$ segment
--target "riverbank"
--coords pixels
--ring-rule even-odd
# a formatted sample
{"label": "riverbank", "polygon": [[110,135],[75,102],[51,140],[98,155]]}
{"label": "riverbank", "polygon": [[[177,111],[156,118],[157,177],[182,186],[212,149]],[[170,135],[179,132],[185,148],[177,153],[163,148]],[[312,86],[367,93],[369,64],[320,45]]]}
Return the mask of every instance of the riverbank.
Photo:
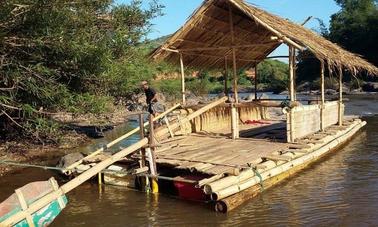
{"label": "riverbank", "polygon": [[[17,138],[10,140],[0,141],[0,161],[8,161],[20,163],[24,163],[42,165],[55,165],[58,159],[65,155],[70,153],[77,148],[93,142],[93,131],[100,129],[103,132],[112,130],[116,127],[129,120],[128,119],[134,112],[129,111],[122,107],[118,107],[112,113],[100,114],[96,115],[92,114],[76,114],[60,112],[53,115],[52,119],[60,124],[60,134],[55,143],[49,143],[43,144],[30,138]],[[4,165],[0,165],[0,176],[12,173],[21,168],[14,166]]]}

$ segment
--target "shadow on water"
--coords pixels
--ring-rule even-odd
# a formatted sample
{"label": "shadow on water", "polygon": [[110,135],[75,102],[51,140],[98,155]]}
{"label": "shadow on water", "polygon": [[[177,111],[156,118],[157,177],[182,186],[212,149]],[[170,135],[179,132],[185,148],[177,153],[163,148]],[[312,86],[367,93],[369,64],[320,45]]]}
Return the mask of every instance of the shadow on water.
{"label": "shadow on water", "polygon": [[[204,206],[167,197],[150,195],[117,187],[106,186],[101,188],[96,184],[86,183],[69,193],[69,205],[51,226],[156,226],[174,225],[213,226],[245,226],[250,225],[261,226],[311,225],[374,226],[378,224],[378,115],[372,116],[378,113],[378,101],[376,97],[364,98],[352,97],[350,102],[346,104],[348,113],[353,114],[365,113],[371,116],[366,117],[368,124],[355,138],[340,150],[326,157],[303,171],[299,174],[268,190],[259,196],[227,215],[219,214],[210,211]],[[6,198],[14,189],[31,181],[48,179],[52,173],[46,171],[28,169],[0,179],[0,201]],[[88,152],[121,135],[129,126],[125,128],[119,128],[109,133],[96,144],[84,148],[80,151]],[[131,141],[126,141],[120,146],[127,146]]]}

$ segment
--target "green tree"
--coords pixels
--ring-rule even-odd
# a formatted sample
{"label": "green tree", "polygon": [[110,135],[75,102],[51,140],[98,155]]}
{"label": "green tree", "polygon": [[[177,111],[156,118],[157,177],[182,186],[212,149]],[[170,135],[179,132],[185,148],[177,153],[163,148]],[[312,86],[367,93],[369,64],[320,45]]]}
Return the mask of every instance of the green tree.
{"label": "green tree", "polygon": [[[378,57],[376,53],[378,52],[378,43],[375,41],[378,40],[378,0],[335,0],[337,4],[341,7],[341,10],[331,16],[330,26],[329,31],[325,30],[321,22],[321,35],[333,42],[354,53],[361,55],[370,62],[378,66]],[[298,74],[297,82],[308,81],[314,81],[319,77],[320,69],[320,63],[312,54],[306,51],[299,55]],[[365,74],[357,75],[364,80],[374,80],[374,78]],[[347,71],[345,74],[345,81],[355,80]]]}
{"label": "green tree", "polygon": [[102,108],[85,108],[84,107],[96,105],[96,100],[106,100],[101,98],[118,94],[120,90],[127,91],[131,83],[148,73],[148,67],[140,67],[147,62],[141,55],[140,47],[151,27],[151,19],[161,14],[162,6],[155,0],[150,0],[150,6],[146,9],[142,7],[142,0],[134,0],[127,4],[116,4],[111,0],[98,0],[94,1],[80,0],[9,0],[1,2],[0,8],[0,129],[17,127],[30,128],[35,118],[40,118],[39,110],[54,110],[65,109],[69,107],[83,107],[85,111],[102,111]]}

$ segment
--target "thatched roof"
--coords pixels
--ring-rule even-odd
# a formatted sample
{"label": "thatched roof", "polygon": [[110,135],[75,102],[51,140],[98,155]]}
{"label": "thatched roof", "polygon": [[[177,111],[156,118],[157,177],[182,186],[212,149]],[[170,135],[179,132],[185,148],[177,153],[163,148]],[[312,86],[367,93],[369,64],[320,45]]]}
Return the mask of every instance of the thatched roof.
{"label": "thatched roof", "polygon": [[[331,68],[336,68],[341,66],[355,74],[361,71],[367,71],[368,73],[378,75],[378,68],[357,55],[349,52],[312,31],[302,26],[271,14],[252,5],[246,3],[242,0],[205,0],[201,6],[195,11],[183,27],[167,40],[165,44],[158,48],[151,54],[152,58],[158,61],[163,60],[176,64],[179,63],[179,52],[183,55],[185,66],[196,68],[224,69],[225,57],[230,64],[232,60],[232,53],[231,46],[236,47],[237,63],[238,68],[247,67],[253,67],[259,62],[263,60],[282,43],[288,44],[302,50],[308,49],[320,60],[328,63]],[[232,32],[229,13],[230,8],[232,13],[232,17],[234,34],[234,41],[232,41]]]}

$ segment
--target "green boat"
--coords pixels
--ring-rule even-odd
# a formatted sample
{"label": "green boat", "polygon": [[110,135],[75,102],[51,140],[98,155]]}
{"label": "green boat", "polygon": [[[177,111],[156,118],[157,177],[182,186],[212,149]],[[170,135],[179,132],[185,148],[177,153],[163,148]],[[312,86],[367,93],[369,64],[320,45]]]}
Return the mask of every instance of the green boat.
{"label": "green boat", "polygon": [[[25,210],[39,199],[58,189],[57,183],[54,178],[49,179],[51,180],[45,181],[33,182],[26,185],[16,190],[17,191],[0,204],[0,223],[12,217]],[[34,226],[47,226],[52,223],[54,219],[58,216],[68,203],[67,197],[63,195],[32,214],[28,214],[26,218],[22,220],[13,226],[19,227]]]}

